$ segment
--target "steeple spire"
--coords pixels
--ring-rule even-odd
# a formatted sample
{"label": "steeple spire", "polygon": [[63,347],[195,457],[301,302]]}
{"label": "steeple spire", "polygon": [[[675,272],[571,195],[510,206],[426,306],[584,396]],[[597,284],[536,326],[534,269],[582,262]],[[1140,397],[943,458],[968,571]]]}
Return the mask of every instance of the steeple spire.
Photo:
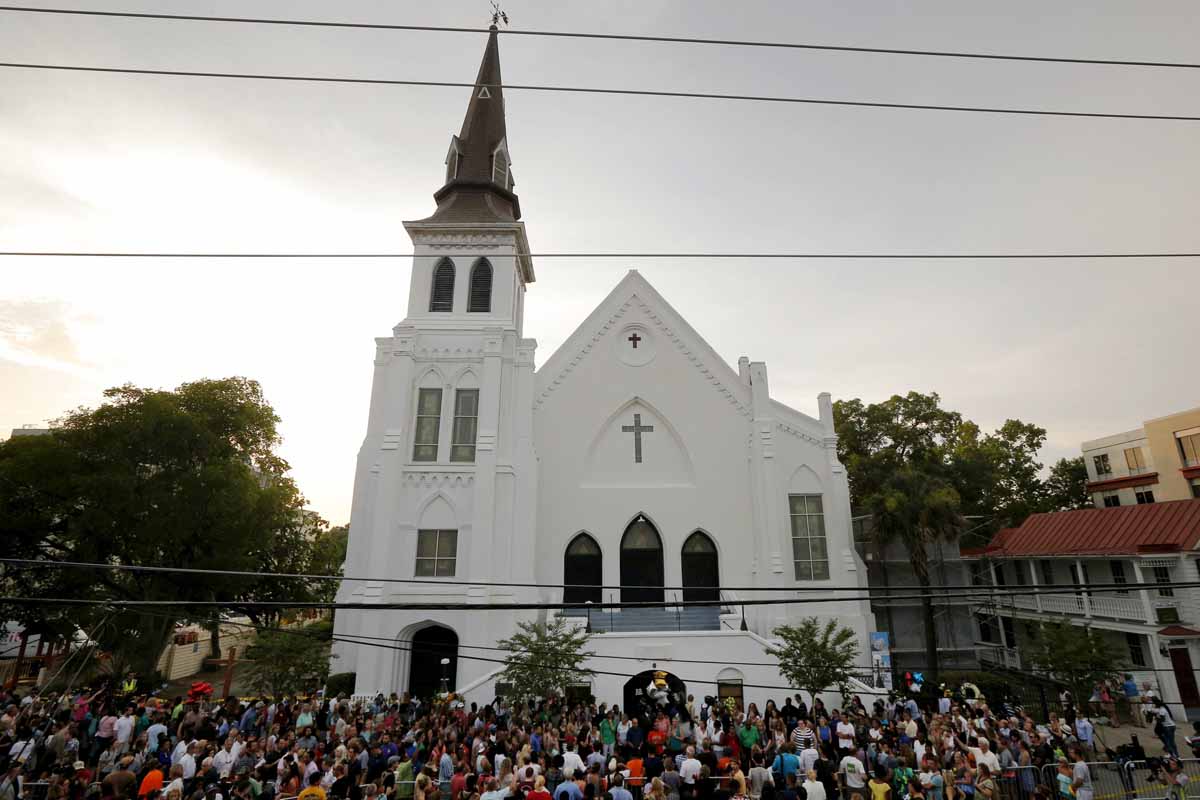
{"label": "steeple spire", "polygon": [[520,219],[519,200],[512,190],[514,185],[507,142],[497,26],[493,23],[459,135],[452,137],[446,160],[446,184],[433,195],[439,206],[428,222],[510,222]]}

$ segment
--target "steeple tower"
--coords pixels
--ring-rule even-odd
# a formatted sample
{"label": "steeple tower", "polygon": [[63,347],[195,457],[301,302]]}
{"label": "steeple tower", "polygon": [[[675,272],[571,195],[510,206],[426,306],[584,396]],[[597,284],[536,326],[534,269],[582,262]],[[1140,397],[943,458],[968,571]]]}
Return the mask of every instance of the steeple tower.
{"label": "steeple tower", "polygon": [[498,45],[497,27],[493,24],[460,132],[452,137],[446,160],[446,182],[433,196],[439,207],[427,222],[514,222],[521,216],[518,198],[513,192],[514,183],[506,138],[504,103]]}

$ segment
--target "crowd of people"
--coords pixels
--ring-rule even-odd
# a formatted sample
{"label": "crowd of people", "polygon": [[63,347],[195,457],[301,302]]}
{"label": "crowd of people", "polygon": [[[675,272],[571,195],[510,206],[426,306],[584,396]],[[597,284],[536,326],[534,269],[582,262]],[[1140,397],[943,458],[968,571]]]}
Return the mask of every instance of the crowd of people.
{"label": "crowd of people", "polygon": [[[789,697],[780,705],[768,700],[764,708],[696,697],[639,719],[614,705],[569,703],[561,699],[513,706],[499,700],[479,708],[450,696],[431,703],[394,695],[360,702],[340,697],[203,700],[82,692],[40,696],[35,689],[19,694],[0,691],[0,800],[510,800],[978,800],[1094,800],[1090,762],[1103,757],[1091,719],[1070,709],[1041,723],[1019,709],[944,696],[924,705],[911,697],[866,706],[856,697],[839,710]],[[1178,761],[1166,759],[1164,781],[1182,780]],[[1135,739],[1126,759],[1146,758]]]}

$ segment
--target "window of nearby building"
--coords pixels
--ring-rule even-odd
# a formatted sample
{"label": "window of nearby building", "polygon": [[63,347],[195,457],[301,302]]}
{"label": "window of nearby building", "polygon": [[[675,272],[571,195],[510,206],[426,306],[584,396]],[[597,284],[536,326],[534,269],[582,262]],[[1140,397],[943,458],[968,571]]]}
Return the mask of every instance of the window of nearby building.
{"label": "window of nearby building", "polygon": [[743,686],[743,682],[739,680],[724,680],[717,683],[718,693],[718,699],[724,707],[726,698],[733,698],[737,710],[742,710],[744,697]]}
{"label": "window of nearby building", "polygon": [[[1128,581],[1126,575],[1125,566],[1122,561],[1110,561],[1110,568],[1113,584],[1120,585],[1126,585]],[[1125,595],[1129,594],[1128,590],[1120,590],[1117,594]]]}
{"label": "window of nearby building", "polygon": [[1119,507],[1121,504],[1119,495],[1115,492],[1107,492],[1102,495],[1103,499],[1103,503],[1105,507]]}
{"label": "window of nearby building", "polygon": [[[1080,588],[1080,584],[1086,585],[1090,584],[1089,573],[1087,565],[1083,565],[1082,575],[1074,562],[1068,565],[1070,574],[1071,583],[1076,585],[1075,593],[1078,595],[1085,593],[1084,589]],[[1090,596],[1091,592],[1086,592]]]}
{"label": "window of nearby building", "polygon": [[1005,570],[1006,566],[1005,562],[1001,561],[995,563],[994,570],[995,580],[995,584],[1002,587],[1007,585]]}
{"label": "window of nearby building", "polygon": [[464,462],[471,463],[475,461],[479,395],[479,389],[458,389],[455,395],[455,408],[453,424],[450,461],[455,462]]}
{"label": "window of nearby building", "polygon": [[1014,561],[1012,562],[1016,584],[1019,586],[1023,586],[1027,585],[1027,577],[1026,572],[1028,563],[1020,561]]}
{"label": "window of nearby building", "polygon": [[789,495],[789,502],[792,536],[795,576],[797,580],[827,580],[830,575],[821,495]]}
{"label": "window of nearby building", "polygon": [[1181,454],[1185,466],[1200,466],[1200,433],[1193,433],[1188,435],[1178,437],[1178,441]]}
{"label": "window of nearby building", "polygon": [[984,563],[973,561],[969,563],[969,569],[970,581],[973,586],[983,586],[991,583],[986,578],[987,568]]}
{"label": "window of nearby building", "polygon": [[1129,653],[1130,663],[1136,667],[1144,667],[1147,665],[1144,648],[1142,642],[1142,636],[1134,633],[1126,633],[1126,640]]}
{"label": "window of nearby building", "polygon": [[1140,474],[1146,471],[1146,465],[1143,453],[1142,448],[1139,446],[1123,450],[1130,475]]}
{"label": "window of nearby building", "polygon": [[1200,498],[1200,478],[1190,480],[1191,493],[1194,498]]}
{"label": "window of nearby building", "polygon": [[1153,566],[1153,575],[1155,583],[1160,584],[1160,588],[1157,591],[1159,596],[1164,597],[1174,597],[1174,589],[1169,586],[1161,586],[1161,584],[1169,584],[1171,580],[1169,567],[1165,566]]}
{"label": "window of nearby building", "polygon": [[997,633],[994,626],[992,618],[982,615],[978,615],[976,619],[979,633],[979,641],[986,643],[995,643],[997,640]]}
{"label": "window of nearby building", "polygon": [[1014,625],[1012,618],[1006,616],[1000,618],[1004,636],[1004,643],[1009,648],[1016,648],[1016,639]]}
{"label": "window of nearby building", "polygon": [[1108,453],[1093,456],[1094,465],[1097,476],[1111,475],[1112,470]]}
{"label": "window of nearby building", "polygon": [[1039,560],[1040,582],[1046,585],[1053,584],[1054,578],[1053,562],[1049,560]]}
{"label": "window of nearby building", "polygon": [[440,577],[451,577],[455,576],[457,535],[457,530],[419,530],[418,535],[415,573],[417,577],[435,576]]}
{"label": "window of nearby building", "polygon": [[413,461],[432,462],[437,460],[442,396],[442,390],[438,388],[419,388],[415,431]]}
{"label": "window of nearby building", "polygon": [[1150,504],[1155,502],[1153,491],[1147,488],[1135,490],[1135,496],[1137,504]]}

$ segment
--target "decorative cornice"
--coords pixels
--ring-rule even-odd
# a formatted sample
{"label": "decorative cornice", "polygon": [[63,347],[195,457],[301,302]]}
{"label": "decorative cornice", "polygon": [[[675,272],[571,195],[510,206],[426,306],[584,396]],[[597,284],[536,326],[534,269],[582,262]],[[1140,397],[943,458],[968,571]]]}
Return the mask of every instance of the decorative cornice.
{"label": "decorative cornice", "polygon": [[824,447],[825,443],[823,438],[817,437],[786,423],[777,421],[775,426],[782,432],[787,433],[797,438],[815,445]]}
{"label": "decorative cornice", "polygon": [[644,301],[634,295],[623,303],[575,353],[563,368],[548,384],[535,400],[534,411],[542,406],[547,397],[556,389],[584,358],[616,325],[621,318],[636,305],[664,338],[671,343],[701,374],[711,386],[745,418],[750,419],[752,415],[751,410],[739,400],[733,390],[716,375],[714,369],[705,363],[689,345]]}
{"label": "decorative cornice", "polygon": [[406,487],[435,488],[454,487],[461,488],[473,486],[475,479],[474,473],[466,472],[423,472],[405,471],[401,477],[401,486]]}

